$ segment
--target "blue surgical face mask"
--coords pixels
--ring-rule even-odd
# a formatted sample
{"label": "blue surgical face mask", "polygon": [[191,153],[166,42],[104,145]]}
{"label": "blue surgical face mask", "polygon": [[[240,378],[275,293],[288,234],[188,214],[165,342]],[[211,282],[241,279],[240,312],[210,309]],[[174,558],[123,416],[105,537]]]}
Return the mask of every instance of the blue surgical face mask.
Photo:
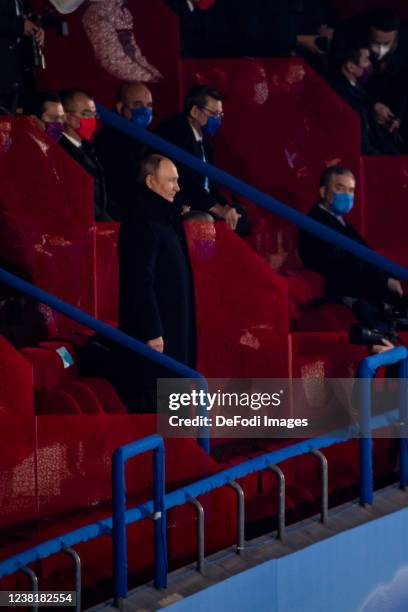
{"label": "blue surgical face mask", "polygon": [[207,136],[211,137],[212,136],[216,133],[221,126],[222,120],[221,116],[215,117],[209,116],[207,122],[202,128],[203,133]]}
{"label": "blue surgical face mask", "polygon": [[131,115],[131,122],[146,130],[152,121],[153,117],[153,112],[152,108],[148,107],[139,107],[141,108],[130,109]]}
{"label": "blue surgical face mask", "polygon": [[352,194],[342,193],[335,193],[333,199],[332,206],[332,210],[335,214],[342,215],[349,213],[353,207],[354,201],[354,197]]}

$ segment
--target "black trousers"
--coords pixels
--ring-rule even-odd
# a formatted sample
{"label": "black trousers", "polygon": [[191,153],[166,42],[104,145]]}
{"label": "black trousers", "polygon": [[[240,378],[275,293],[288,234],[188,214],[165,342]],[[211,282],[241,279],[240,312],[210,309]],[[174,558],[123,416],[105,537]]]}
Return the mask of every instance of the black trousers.
{"label": "black trousers", "polygon": [[19,104],[21,94],[19,90],[15,89],[14,90],[2,91],[0,89],[0,115],[9,114],[14,114]]}

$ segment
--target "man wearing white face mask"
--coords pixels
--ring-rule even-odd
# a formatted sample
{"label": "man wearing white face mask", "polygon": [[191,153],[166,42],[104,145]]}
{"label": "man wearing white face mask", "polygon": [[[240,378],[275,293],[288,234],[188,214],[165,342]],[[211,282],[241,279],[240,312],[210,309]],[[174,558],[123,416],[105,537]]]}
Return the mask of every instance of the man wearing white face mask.
{"label": "man wearing white face mask", "polygon": [[402,42],[399,35],[399,28],[400,24],[398,16],[391,9],[378,9],[369,13],[369,34],[371,57],[373,64],[373,73],[367,84],[367,89],[370,95],[377,101],[374,107],[378,122],[389,127],[394,130],[400,128],[399,119],[403,113],[404,96],[401,89],[404,78],[405,66],[406,61],[401,48]]}
{"label": "man wearing white face mask", "polygon": [[359,114],[361,127],[361,144],[363,155],[397,155],[401,153],[399,134],[392,131],[387,124],[378,120],[374,107],[375,102],[366,90],[365,86],[367,79],[372,74],[373,66],[370,56],[370,47],[368,42],[359,44],[355,47],[351,47],[338,52],[338,56],[333,64],[330,76],[330,83],[340,96]]}
{"label": "man wearing white face mask", "polygon": [[401,125],[401,119],[405,116],[408,97],[405,76],[408,66],[408,54],[404,51],[405,42],[399,31],[400,27],[399,18],[395,12],[388,8],[374,9],[368,13],[351,18],[337,28],[334,36],[331,55],[333,60],[338,54],[340,50],[357,41],[368,41],[372,65],[372,70],[365,82],[365,89],[373,101],[373,108],[377,123],[392,133],[398,131]]}

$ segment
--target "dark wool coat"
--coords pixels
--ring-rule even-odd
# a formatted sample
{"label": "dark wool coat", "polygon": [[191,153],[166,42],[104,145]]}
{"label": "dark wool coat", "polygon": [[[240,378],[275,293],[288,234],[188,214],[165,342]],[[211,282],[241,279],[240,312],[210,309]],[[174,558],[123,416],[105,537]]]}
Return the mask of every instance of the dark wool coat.
{"label": "dark wool coat", "polygon": [[[298,243],[299,253],[305,267],[318,271],[325,279],[327,284],[326,289],[327,296],[352,297],[367,299],[381,299],[385,294],[387,287],[388,274],[376,267],[357,258],[340,247],[322,240],[307,232],[300,230]],[[334,216],[320,206],[316,204],[309,213],[309,217],[319,222],[364,246],[368,246],[365,241],[347,221],[345,226]]]}
{"label": "dark wool coat", "polygon": [[192,272],[179,208],[145,187],[141,187],[136,196],[135,204],[128,212],[120,228],[119,243],[120,280],[119,285],[120,304],[119,309],[119,326],[122,331],[144,342],[162,336],[164,340],[164,353],[192,367],[195,367],[195,350],[196,344],[195,331],[194,295]]}

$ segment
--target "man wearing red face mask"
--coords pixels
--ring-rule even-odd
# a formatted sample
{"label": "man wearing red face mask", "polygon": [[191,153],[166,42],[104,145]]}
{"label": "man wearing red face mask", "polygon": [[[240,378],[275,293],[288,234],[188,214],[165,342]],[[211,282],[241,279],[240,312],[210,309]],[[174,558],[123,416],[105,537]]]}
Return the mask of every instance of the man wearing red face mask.
{"label": "man wearing red face mask", "polygon": [[97,127],[97,117],[95,103],[91,95],[80,89],[63,90],[60,95],[66,118],[66,126],[59,143],[72,158],[83,167],[85,171],[92,176],[94,183],[94,213],[96,221],[108,221],[112,220],[111,214],[114,213],[115,207],[107,198],[103,169],[97,157],[92,143]]}

